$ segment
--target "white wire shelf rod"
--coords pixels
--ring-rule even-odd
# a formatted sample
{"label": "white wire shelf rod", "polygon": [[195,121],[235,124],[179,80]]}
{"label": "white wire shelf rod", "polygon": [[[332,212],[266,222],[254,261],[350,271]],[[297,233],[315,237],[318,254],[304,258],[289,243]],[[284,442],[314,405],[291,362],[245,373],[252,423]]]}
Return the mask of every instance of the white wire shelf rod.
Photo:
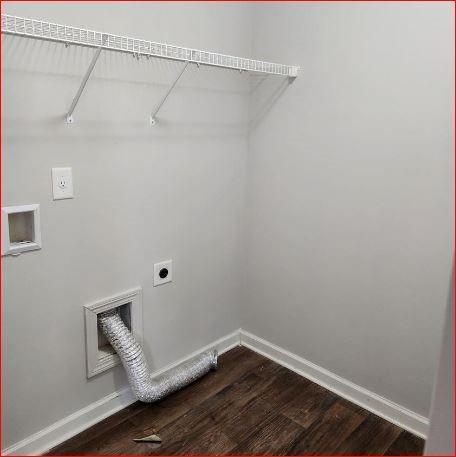
{"label": "white wire shelf rod", "polygon": [[192,62],[198,64],[259,73],[290,77],[295,78],[298,74],[299,67],[239,57],[144,40],[105,33],[32,19],[2,14],[1,19],[1,29],[2,33],[47,40],[51,41],[105,49],[129,53],[137,56],[141,55],[188,62]]}

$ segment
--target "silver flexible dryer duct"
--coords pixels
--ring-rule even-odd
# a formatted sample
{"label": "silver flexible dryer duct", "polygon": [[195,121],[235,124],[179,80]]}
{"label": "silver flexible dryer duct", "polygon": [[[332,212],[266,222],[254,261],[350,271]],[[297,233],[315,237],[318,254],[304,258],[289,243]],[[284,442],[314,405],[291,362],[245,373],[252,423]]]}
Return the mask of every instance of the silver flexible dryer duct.
{"label": "silver flexible dryer duct", "polygon": [[102,313],[98,316],[98,324],[100,329],[119,356],[126,371],[133,392],[137,399],[143,402],[154,402],[163,398],[173,392],[178,390],[194,381],[210,371],[217,369],[217,351],[215,350],[204,353],[155,378],[151,377],[143,351],[120,317],[117,310],[113,310]]}

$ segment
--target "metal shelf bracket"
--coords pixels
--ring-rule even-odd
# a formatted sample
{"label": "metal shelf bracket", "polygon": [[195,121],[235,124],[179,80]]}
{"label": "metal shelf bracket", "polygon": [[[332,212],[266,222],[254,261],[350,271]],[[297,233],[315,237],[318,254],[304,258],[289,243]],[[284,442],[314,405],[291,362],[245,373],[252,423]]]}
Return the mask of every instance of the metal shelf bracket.
{"label": "metal shelf bracket", "polygon": [[97,49],[84,76],[79,88],[65,117],[65,122],[69,124],[74,123],[73,113],[77,105],[82,94],[94,68],[100,55],[103,48],[108,38],[108,35],[104,34],[102,38],[102,44]]}
{"label": "metal shelf bracket", "polygon": [[168,89],[168,90],[150,116],[150,126],[154,126],[157,122],[156,116],[163,105],[169,96],[179,80],[185,71],[188,66],[190,62],[186,60],[186,62],[182,69],[171,85]]}

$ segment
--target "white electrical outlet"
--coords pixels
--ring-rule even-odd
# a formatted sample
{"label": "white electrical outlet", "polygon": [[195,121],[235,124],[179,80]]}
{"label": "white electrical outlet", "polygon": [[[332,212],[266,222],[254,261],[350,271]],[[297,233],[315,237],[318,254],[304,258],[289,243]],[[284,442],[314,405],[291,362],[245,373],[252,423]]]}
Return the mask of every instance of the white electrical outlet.
{"label": "white electrical outlet", "polygon": [[154,287],[167,283],[172,281],[172,260],[169,260],[154,264]]}
{"label": "white electrical outlet", "polygon": [[73,190],[72,171],[71,167],[67,167],[63,168],[52,168],[52,176],[53,192],[53,196],[54,200],[64,199],[68,199],[73,198]]}

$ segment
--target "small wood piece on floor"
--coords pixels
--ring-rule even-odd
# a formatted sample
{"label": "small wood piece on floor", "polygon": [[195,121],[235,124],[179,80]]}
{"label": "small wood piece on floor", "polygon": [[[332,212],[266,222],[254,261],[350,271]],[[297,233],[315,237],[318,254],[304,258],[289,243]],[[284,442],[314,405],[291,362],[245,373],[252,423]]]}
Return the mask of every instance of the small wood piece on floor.
{"label": "small wood piece on floor", "polygon": [[162,441],[161,439],[158,435],[154,434],[153,434],[148,436],[140,438],[134,438],[133,440],[134,442],[149,443],[161,443]]}

